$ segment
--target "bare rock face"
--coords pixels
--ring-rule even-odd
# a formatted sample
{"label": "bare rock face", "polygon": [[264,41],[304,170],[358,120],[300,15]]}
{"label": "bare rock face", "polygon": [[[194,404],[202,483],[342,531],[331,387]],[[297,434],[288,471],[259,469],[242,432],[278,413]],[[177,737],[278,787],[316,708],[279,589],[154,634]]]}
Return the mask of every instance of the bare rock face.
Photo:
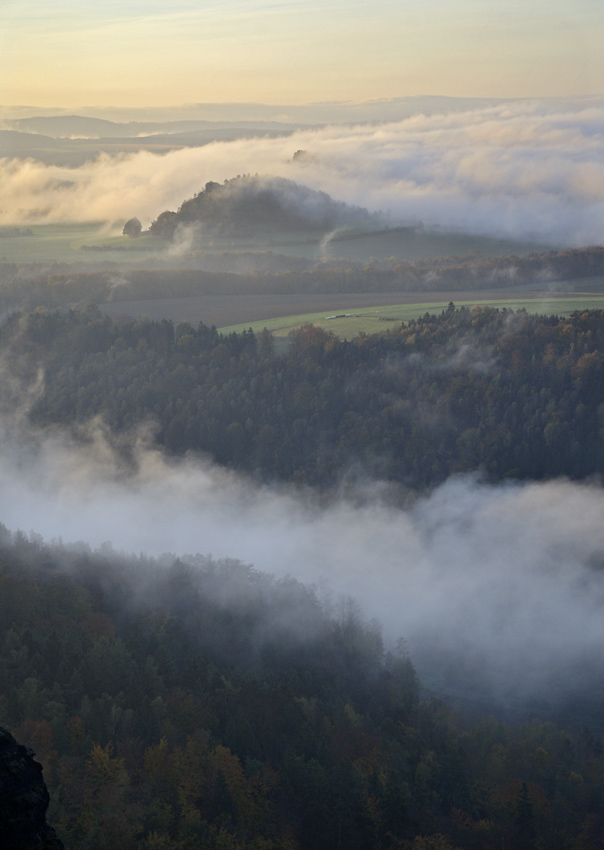
{"label": "bare rock face", "polygon": [[63,845],[52,828],[46,824],[45,817],[49,802],[49,794],[42,777],[42,768],[33,758],[34,753],[28,748],[17,743],[8,731],[0,726],[0,847],[4,850],[64,850]]}

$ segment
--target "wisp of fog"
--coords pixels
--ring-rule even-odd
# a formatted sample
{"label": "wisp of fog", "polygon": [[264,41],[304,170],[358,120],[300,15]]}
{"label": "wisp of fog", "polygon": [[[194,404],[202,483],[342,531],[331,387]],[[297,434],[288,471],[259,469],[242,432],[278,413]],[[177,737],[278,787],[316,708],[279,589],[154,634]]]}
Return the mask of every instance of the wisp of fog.
{"label": "wisp of fog", "polygon": [[326,506],[308,494],[256,484],[200,458],[168,459],[141,432],[130,441],[128,464],[123,462],[123,445],[97,421],[89,425],[84,443],[58,431],[50,434],[4,425],[0,453],[0,519],[9,529],[40,533],[48,540],[85,541],[96,548],[108,540],[118,549],[138,553],[210,553],[215,557],[235,557],[275,576],[291,575],[302,582],[324,584],[337,595],[348,594],[360,602],[364,616],[380,618],[389,643],[404,635],[417,670],[436,692],[449,696],[468,687],[503,704],[576,693],[600,681],[604,668],[601,649],[604,638],[604,490],[598,485],[558,481],[490,486],[470,476],[454,478],[404,509],[391,500],[389,488],[366,482],[361,499],[334,496]]}
{"label": "wisp of fog", "polygon": [[[73,221],[118,222],[137,215],[146,226],[165,209],[174,210],[211,180],[222,182],[243,173],[281,176],[327,192],[340,201],[389,214],[393,224],[418,222],[479,233],[568,245],[591,244],[601,241],[604,224],[604,106],[598,101],[577,106],[545,101],[522,101],[438,115],[416,115],[397,122],[300,130],[286,137],[245,139],[174,151],[162,156],[146,152],[111,157],[107,155],[77,168],[47,166],[32,160],[0,160],[3,192],[0,220],[6,223]],[[309,156],[293,157],[301,149]]]}

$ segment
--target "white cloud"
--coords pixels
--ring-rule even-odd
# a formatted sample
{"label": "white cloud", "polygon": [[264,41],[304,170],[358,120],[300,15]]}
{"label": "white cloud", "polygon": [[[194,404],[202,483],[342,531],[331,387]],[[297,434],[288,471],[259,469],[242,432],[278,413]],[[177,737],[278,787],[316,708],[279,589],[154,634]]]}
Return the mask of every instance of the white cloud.
{"label": "white cloud", "polygon": [[[175,209],[209,180],[223,181],[242,173],[273,174],[292,178],[347,202],[389,212],[393,221],[416,221],[501,236],[534,238],[567,244],[601,243],[604,230],[604,106],[553,111],[536,102],[519,103],[439,116],[416,116],[400,122],[375,125],[335,126],[274,139],[248,139],[173,152],[161,157],[147,152],[115,157],[103,156],[96,161],[74,169],[44,166],[33,161],[2,161],[2,221],[118,220],[135,215],[148,223],[166,208]],[[297,149],[309,150],[313,158],[291,161]]]}
{"label": "white cloud", "polygon": [[501,702],[560,696],[600,682],[604,670],[601,649],[604,638],[604,490],[599,486],[558,481],[492,487],[468,477],[453,479],[405,510],[388,501],[386,489],[368,484],[361,502],[335,498],[328,507],[316,505],[311,495],[259,486],[202,460],[168,460],[141,437],[135,444],[136,472],[124,466],[115,450],[116,439],[95,423],[85,447],[60,433],[43,436],[5,431],[0,452],[0,515],[8,528],[39,532],[48,539],[84,540],[97,547],[107,540],[127,552],[211,553],[215,557],[235,557],[279,576],[289,574],[305,582],[325,581],[337,593],[349,594],[359,600],[366,615],[382,620],[389,641],[404,635],[419,670],[436,687],[492,693]]}

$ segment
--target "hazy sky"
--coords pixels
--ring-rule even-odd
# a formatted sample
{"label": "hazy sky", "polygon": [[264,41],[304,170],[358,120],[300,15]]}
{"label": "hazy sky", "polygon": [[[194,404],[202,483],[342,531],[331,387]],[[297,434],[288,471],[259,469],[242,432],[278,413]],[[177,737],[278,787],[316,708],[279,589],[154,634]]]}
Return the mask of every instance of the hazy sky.
{"label": "hazy sky", "polygon": [[425,94],[504,97],[577,95],[604,93],[604,0],[372,0],[258,0],[175,0],[170,4],[151,0],[100,0],[88,7],[77,0],[0,0],[0,103],[74,108],[78,106],[176,105],[181,103],[226,101],[280,103],[299,103],[330,100],[355,100]]}

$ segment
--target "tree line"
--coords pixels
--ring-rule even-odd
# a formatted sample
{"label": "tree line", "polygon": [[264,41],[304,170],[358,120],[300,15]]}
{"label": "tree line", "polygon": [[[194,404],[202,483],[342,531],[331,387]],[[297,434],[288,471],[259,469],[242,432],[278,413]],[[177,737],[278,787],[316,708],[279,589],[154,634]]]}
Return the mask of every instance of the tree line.
{"label": "tree line", "polygon": [[140,320],[111,320],[94,309],[61,313],[39,311],[7,320],[0,331],[0,348],[20,374],[35,379],[42,364],[46,381],[28,415],[37,425],[72,425],[100,415],[116,433],[131,429],[143,422],[153,422],[157,441],[170,453],[204,452],[220,464],[268,479],[279,479],[328,488],[355,474],[370,475],[416,489],[434,486],[455,473],[480,470],[490,480],[510,478],[539,480],[562,475],[577,479],[604,473],[602,410],[604,403],[604,312],[595,310],[573,313],[570,317],[542,316],[491,308],[457,309],[452,305],[439,316],[427,315],[392,332],[345,341],[311,325],[292,334],[287,354],[277,355],[269,332],[220,335],[214,328]]}
{"label": "tree line", "polygon": [[42,306],[53,308],[96,302],[199,296],[206,294],[277,294],[373,292],[463,292],[505,288],[522,284],[542,284],[547,280],[572,281],[604,275],[604,248],[598,246],[541,254],[487,258],[467,257],[430,258],[399,262],[393,260],[373,261],[368,264],[343,261],[327,261],[317,265],[316,260],[287,256],[268,250],[215,253],[194,252],[174,266],[174,259],[150,258],[122,269],[117,263],[26,263],[0,262],[0,308],[5,312],[18,309],[30,310]]}

